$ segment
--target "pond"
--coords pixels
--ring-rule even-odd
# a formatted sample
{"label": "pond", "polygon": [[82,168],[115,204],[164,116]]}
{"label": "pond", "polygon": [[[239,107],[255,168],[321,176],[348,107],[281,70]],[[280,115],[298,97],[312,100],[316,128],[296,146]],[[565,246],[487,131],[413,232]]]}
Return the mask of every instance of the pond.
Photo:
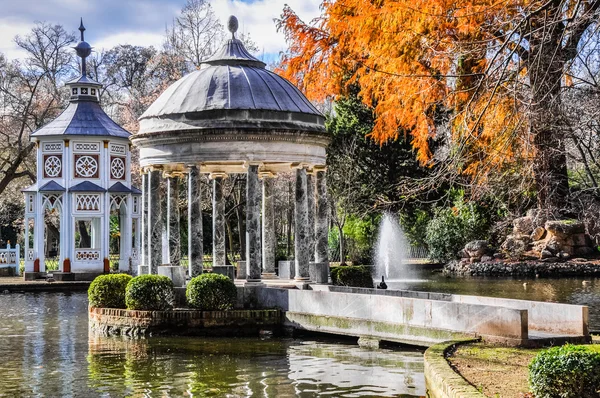
{"label": "pond", "polygon": [[0,373],[2,377],[0,396],[123,397],[244,396],[267,397],[321,396],[342,397],[375,396],[417,397],[425,395],[422,350],[407,348],[370,351],[339,339],[276,339],[166,338],[160,337],[132,340],[115,337],[88,336],[86,293],[60,293],[18,294],[0,294]]}

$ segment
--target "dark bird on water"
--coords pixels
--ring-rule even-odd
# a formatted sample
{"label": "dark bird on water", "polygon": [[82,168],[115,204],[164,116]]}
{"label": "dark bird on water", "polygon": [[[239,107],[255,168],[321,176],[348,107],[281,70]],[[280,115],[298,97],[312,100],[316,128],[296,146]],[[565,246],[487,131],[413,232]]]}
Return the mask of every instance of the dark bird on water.
{"label": "dark bird on water", "polygon": [[387,284],[385,282],[383,274],[382,276],[382,280],[377,286],[378,289],[387,289]]}

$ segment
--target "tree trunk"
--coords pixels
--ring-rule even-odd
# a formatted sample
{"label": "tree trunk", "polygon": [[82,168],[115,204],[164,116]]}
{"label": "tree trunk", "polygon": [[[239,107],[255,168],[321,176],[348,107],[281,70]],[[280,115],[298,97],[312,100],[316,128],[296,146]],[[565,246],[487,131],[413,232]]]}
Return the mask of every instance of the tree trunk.
{"label": "tree trunk", "polygon": [[91,248],[91,238],[89,234],[85,225],[85,221],[79,221],[78,223],[78,227],[80,235],[80,247],[83,248]]}
{"label": "tree trunk", "polygon": [[565,124],[563,120],[561,105],[561,82],[565,65],[565,61],[561,50],[561,38],[562,30],[559,24],[542,29],[548,17],[551,21],[553,16],[542,13],[531,20],[531,25],[532,30],[530,44],[529,67],[531,94],[531,109],[529,119],[530,128],[536,153],[533,164],[534,176],[538,198],[538,207],[549,216],[559,218],[569,213],[569,189],[565,148]]}
{"label": "tree trunk", "polygon": [[339,224],[336,226],[338,227],[339,235],[339,248],[340,260],[340,264],[345,264],[345,240],[343,232],[343,226]]}

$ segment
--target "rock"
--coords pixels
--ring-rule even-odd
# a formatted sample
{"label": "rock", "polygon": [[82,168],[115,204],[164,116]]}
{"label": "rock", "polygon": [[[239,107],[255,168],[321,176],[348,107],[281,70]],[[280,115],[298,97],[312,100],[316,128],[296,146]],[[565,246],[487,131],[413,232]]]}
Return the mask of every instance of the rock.
{"label": "rock", "polygon": [[550,233],[557,236],[566,238],[576,234],[585,234],[585,224],[577,220],[557,220],[555,221],[547,221],[545,224],[545,229]]}
{"label": "rock", "polygon": [[561,251],[561,247],[562,245],[557,241],[556,237],[553,236],[547,241],[543,250],[546,250],[552,253],[552,254],[556,254]]}
{"label": "rock", "polygon": [[546,233],[546,230],[542,227],[536,227],[531,234],[530,237],[532,241],[538,241],[542,239]]}
{"label": "rock", "polygon": [[553,257],[553,253],[550,251],[545,249],[543,250],[542,250],[540,254],[540,258],[545,259]]}
{"label": "rock", "polygon": [[465,245],[464,250],[470,258],[480,258],[487,253],[490,249],[488,241],[484,240],[476,240],[470,242]]}
{"label": "rock", "polygon": [[488,262],[493,260],[493,257],[486,255],[485,255],[481,257],[481,262]]}
{"label": "rock", "polygon": [[534,221],[533,217],[525,216],[526,217],[515,218],[513,221],[513,231],[515,235],[529,235],[533,232],[534,226]]}
{"label": "rock", "polygon": [[471,263],[471,264],[480,262],[481,258],[479,257],[473,257],[469,258],[469,263]]}
{"label": "rock", "polygon": [[571,236],[572,242],[574,246],[588,246],[588,239],[586,235],[587,234],[581,233],[579,234],[575,234]]}
{"label": "rock", "polygon": [[461,258],[468,258],[470,257],[464,249],[461,249],[458,253],[458,257]]}
{"label": "rock", "polygon": [[597,251],[588,246],[581,246],[583,247],[578,247],[574,249],[574,254],[578,256],[588,256]]}
{"label": "rock", "polygon": [[567,259],[571,257],[569,253],[565,252],[561,252],[556,255],[556,256],[561,259]]}
{"label": "rock", "polygon": [[494,259],[504,259],[505,257],[506,256],[502,253],[497,252],[499,253],[494,253],[493,256]]}
{"label": "rock", "polygon": [[[509,235],[503,243],[501,248],[505,251],[512,257],[517,257],[522,253],[527,250],[530,238],[526,235],[518,235],[520,236],[513,235]],[[526,240],[522,239],[522,237],[526,237]]]}

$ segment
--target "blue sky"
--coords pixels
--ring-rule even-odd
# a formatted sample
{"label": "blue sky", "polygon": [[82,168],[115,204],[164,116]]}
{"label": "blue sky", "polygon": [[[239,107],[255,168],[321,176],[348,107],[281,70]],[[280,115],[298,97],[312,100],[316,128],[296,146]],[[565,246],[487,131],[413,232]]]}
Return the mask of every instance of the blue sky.
{"label": "blue sky", "polygon": [[[0,51],[12,59],[23,56],[14,43],[13,39],[16,34],[24,35],[30,30],[35,21],[44,21],[62,24],[65,28],[75,31],[79,25],[79,18],[83,16],[86,29],[86,40],[97,49],[107,49],[119,44],[150,45],[160,46],[165,28],[177,15],[186,0],[0,0]],[[283,35],[277,32],[272,19],[280,15],[285,3],[289,4],[303,19],[308,21],[319,15],[320,0],[209,0],[219,19],[225,25],[229,15],[233,14],[237,16],[240,22],[240,31],[248,32],[270,61],[286,46]]]}

